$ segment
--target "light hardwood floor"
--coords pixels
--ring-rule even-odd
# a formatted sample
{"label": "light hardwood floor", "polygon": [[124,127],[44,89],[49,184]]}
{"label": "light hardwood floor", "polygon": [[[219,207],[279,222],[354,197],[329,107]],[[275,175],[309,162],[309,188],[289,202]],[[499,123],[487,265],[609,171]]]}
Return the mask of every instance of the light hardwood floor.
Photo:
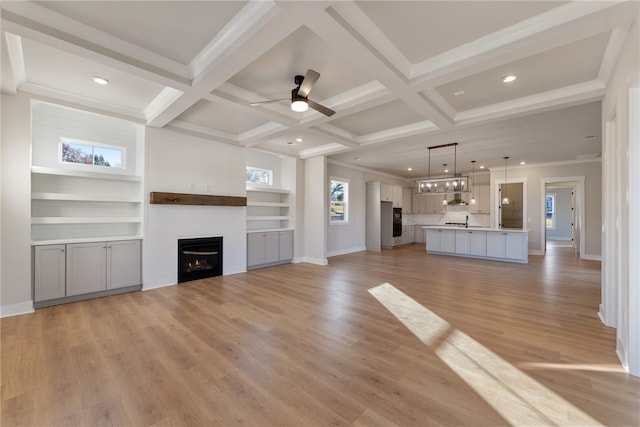
{"label": "light hardwood floor", "polygon": [[[604,327],[597,316],[600,293],[600,263],[579,260],[571,248],[552,248],[546,257],[531,256],[527,265],[427,255],[421,245],[377,252],[364,252],[331,258],[329,266],[291,264],[162,288],[40,309],[33,314],[1,319],[1,354],[2,426],[115,425],[332,426],[491,426],[511,424],[509,417],[495,407],[496,396],[485,396],[474,387],[468,376],[452,370],[438,350],[438,343],[428,347],[414,335],[367,290],[387,282],[447,322],[451,327],[549,391],[556,398],[604,425],[639,426],[640,380],[622,372],[615,354],[615,330]],[[537,404],[541,413],[558,409]]]}

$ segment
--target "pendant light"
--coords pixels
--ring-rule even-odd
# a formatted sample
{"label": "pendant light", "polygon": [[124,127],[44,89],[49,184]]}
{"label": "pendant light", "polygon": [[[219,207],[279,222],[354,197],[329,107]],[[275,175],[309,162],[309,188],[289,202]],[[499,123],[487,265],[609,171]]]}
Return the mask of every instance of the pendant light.
{"label": "pendant light", "polygon": [[472,162],[471,160],[472,166],[472,180],[471,193],[472,191],[470,203],[471,204],[475,205],[476,204],[476,200],[474,195],[475,185],[475,165],[476,161],[474,159]]}
{"label": "pendant light", "polygon": [[505,173],[504,186],[504,196],[502,200],[502,204],[507,206],[510,202],[509,198],[507,196],[507,159],[509,159],[509,156],[505,156],[504,159],[505,163],[505,167],[504,169]]}

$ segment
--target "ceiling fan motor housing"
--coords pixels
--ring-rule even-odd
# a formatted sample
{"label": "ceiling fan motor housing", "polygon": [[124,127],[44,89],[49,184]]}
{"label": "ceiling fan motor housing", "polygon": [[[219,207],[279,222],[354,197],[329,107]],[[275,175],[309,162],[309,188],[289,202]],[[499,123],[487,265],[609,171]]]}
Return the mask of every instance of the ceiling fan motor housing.
{"label": "ceiling fan motor housing", "polygon": [[294,78],[294,83],[299,87],[302,83],[304,79],[304,76],[302,75],[296,75]]}

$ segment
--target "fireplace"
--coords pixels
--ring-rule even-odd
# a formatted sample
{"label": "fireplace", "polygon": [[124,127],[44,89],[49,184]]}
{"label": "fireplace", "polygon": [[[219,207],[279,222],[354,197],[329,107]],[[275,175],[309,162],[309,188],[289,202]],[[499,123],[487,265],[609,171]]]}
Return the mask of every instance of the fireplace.
{"label": "fireplace", "polygon": [[184,239],[178,239],[178,283],[222,275],[222,254],[223,252],[222,237],[208,237],[204,238]]}

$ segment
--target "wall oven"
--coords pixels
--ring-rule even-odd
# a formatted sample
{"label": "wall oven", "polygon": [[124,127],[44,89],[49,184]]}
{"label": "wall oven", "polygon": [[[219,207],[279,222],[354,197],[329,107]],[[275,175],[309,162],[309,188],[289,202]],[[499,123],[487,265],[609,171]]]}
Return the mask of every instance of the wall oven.
{"label": "wall oven", "polygon": [[402,208],[393,208],[393,237],[398,237],[402,235]]}

